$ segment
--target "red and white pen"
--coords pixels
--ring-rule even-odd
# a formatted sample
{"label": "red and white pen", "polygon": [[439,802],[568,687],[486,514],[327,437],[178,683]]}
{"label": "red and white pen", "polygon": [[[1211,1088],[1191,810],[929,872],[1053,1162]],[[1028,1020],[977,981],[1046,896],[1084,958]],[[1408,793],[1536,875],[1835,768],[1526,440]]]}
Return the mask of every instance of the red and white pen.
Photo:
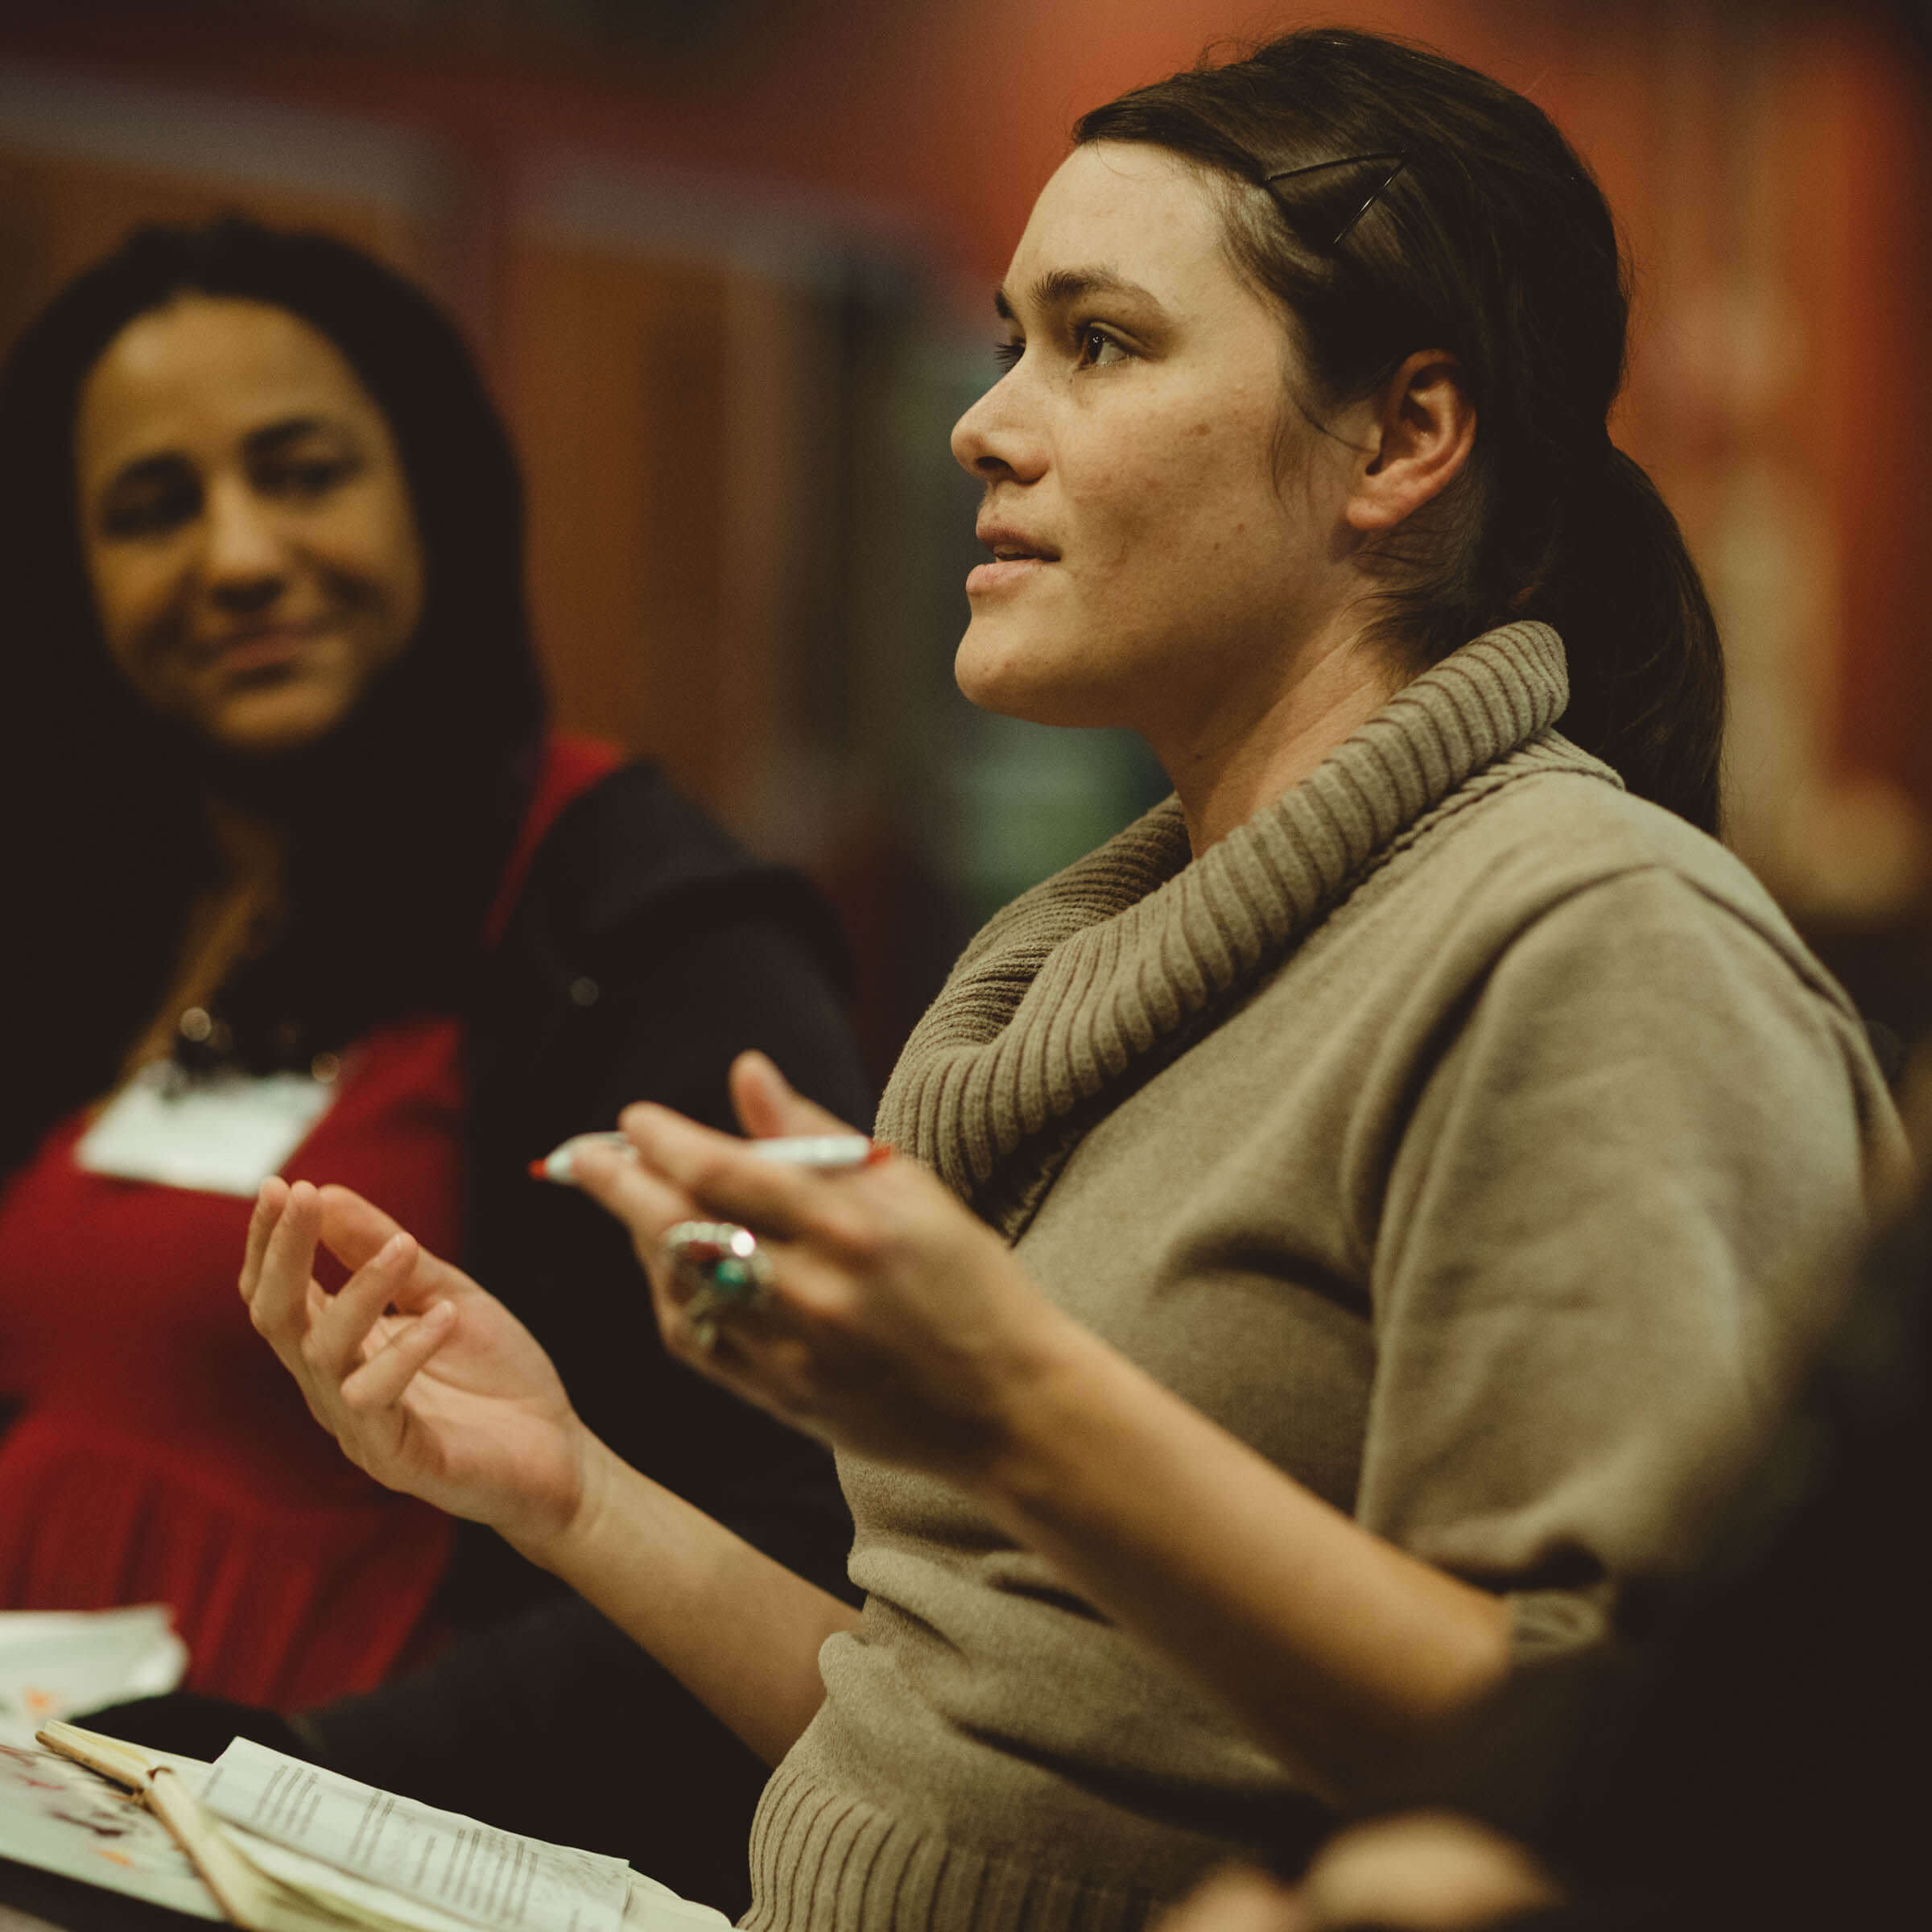
{"label": "red and white pen", "polygon": [[[863,1135],[855,1133],[772,1137],[745,1141],[746,1150],[762,1160],[824,1173],[836,1173],[873,1165],[888,1158],[889,1150]],[[532,1177],[562,1184],[573,1184],[575,1151],[587,1146],[603,1146],[627,1158],[637,1158],[635,1146],[623,1134],[613,1131],[588,1133],[572,1137],[544,1158],[529,1163]]]}

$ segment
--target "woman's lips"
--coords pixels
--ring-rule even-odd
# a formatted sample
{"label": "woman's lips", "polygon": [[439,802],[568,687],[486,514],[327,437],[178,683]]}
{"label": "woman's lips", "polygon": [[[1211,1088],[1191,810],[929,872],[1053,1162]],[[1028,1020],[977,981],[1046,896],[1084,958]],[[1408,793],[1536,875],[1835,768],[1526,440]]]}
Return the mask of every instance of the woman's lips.
{"label": "woman's lips", "polygon": [[213,662],[223,671],[240,675],[279,667],[292,663],[299,656],[303,640],[284,632],[219,647]]}
{"label": "woman's lips", "polygon": [[1020,587],[1059,559],[1042,554],[997,559],[975,567],[968,576],[965,587],[968,597],[993,594]]}
{"label": "woman's lips", "polygon": [[306,646],[331,627],[327,620],[313,620],[253,630],[211,642],[206,654],[208,663],[221,671],[241,674],[283,667],[295,662]]}

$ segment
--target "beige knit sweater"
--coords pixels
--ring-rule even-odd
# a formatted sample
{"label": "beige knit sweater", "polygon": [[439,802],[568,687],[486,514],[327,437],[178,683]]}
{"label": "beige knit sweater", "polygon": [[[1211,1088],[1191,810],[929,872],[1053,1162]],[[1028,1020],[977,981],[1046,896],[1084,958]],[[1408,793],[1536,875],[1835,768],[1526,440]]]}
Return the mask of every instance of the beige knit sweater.
{"label": "beige knit sweater", "polygon": [[[1426,1558],[1512,1598],[1521,1652],[1577,1645],[1602,1633],[1620,1589],[1673,1560],[1674,1535],[1707,1465],[1751,1430],[1825,1316],[1805,1264],[1854,1221],[1876,1172],[1901,1158],[1895,1121],[1855,1014],[1750,875],[1715,843],[1620,790],[1613,774],[1550,730],[1567,696],[1560,643],[1546,627],[1522,624],[1480,638],[1410,685],[1305,781],[1194,863],[1173,801],[998,914],[972,943],[908,1046],[881,1108],[881,1135],[927,1162],[1009,1236],[1040,1290],[1309,1487]],[[754,1927],[1111,1932],[1231,1852],[1311,1830],[1311,1801],[1185,1673],[1112,1625],[941,1483],[847,1456],[840,1465],[857,1524],[852,1575],[870,1594],[860,1630],[824,1647],[825,1705],[769,1788],[753,1835]]]}

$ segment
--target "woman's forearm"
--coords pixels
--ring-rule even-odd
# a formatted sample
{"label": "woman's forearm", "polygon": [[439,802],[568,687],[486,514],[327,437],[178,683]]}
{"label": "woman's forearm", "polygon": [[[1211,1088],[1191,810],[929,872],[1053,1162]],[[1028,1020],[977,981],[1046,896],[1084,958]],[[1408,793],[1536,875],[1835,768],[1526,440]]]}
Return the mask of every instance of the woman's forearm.
{"label": "woman's forearm", "polygon": [[1357,1525],[1079,1326],[1056,1317],[1018,1389],[1001,1450],[976,1487],[981,1501],[1016,1538],[1043,1554],[1100,1608],[1183,1663],[1245,1715],[1264,1740],[1315,1775],[1338,1801],[1373,1790],[1390,1761],[1468,1710],[1507,1669],[1509,1612],[1498,1600],[1417,1559]]}
{"label": "woman's forearm", "polygon": [[777,1764],[810,1721],[824,1696],[817,1653],[826,1637],[857,1626],[857,1612],[770,1558],[702,1512],[638,1472],[592,1438],[586,1450],[583,1500],[568,1525],[550,1537],[518,1545],[523,1554],[559,1577],[649,1652],[767,1762]]}
{"label": "woman's forearm", "polygon": [[[1195,1670],[1277,1748],[1340,1798],[1375,1794],[1386,1770],[1498,1682],[1508,1664],[1508,1613],[1504,1605],[1363,1530],[1039,1298],[1007,1245],[914,1162],[891,1159],[837,1183],[755,1159],[739,1144],[655,1108],[640,1106],[621,1117],[639,1161],[585,1162],[580,1183],[628,1225],[646,1266],[660,1259],[668,1228],[694,1214],[787,1230],[790,1249],[772,1286],[769,1313],[737,1328],[729,1357],[700,1347],[684,1312],[688,1286],[660,1265],[652,1275],[661,1323],[672,1348],[748,1396],[873,1459],[918,1467],[972,1494],[1018,1541],[1040,1551],[1100,1608]],[[741,1112],[753,1133],[829,1131],[768,1065],[749,1056],[733,1070]]]}
{"label": "woman's forearm", "polygon": [[[386,1486],[498,1530],[530,1560],[551,1571],[635,1639],[754,1750],[774,1762],[791,1747],[823,1699],[816,1653],[825,1637],[857,1622],[854,1612],[627,1465],[583,1425],[544,1350],[507,1309],[460,1270],[423,1250],[381,1211],[349,1191],[270,1179],[252,1216],[238,1287],[251,1319],[295,1379],[312,1411],[357,1466]],[[312,1275],[319,1242],[354,1272],[333,1295],[323,1295]]]}

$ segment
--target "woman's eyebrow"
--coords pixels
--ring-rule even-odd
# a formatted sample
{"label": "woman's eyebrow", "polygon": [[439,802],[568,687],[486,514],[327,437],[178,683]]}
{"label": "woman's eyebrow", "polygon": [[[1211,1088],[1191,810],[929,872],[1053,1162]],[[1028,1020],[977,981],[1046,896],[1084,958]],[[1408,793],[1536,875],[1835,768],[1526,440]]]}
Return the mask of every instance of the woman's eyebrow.
{"label": "woman's eyebrow", "polygon": [[186,466],[186,460],[180,453],[171,451],[162,451],[135,458],[113,469],[105,479],[104,491],[113,491],[128,487],[136,488],[171,477]]}
{"label": "woman's eyebrow", "polygon": [[306,436],[315,434],[346,435],[344,425],[317,415],[309,414],[284,418],[249,432],[244,440],[244,449],[252,457],[272,456]]}
{"label": "woman's eyebrow", "polygon": [[[1152,309],[1160,317],[1167,312],[1157,297],[1145,287],[1107,267],[1051,270],[1037,279],[1029,291],[1029,303],[1037,311],[1052,311],[1096,296],[1128,297]],[[1003,287],[994,291],[993,303],[997,314],[1004,320],[1015,320],[1013,308]]]}

